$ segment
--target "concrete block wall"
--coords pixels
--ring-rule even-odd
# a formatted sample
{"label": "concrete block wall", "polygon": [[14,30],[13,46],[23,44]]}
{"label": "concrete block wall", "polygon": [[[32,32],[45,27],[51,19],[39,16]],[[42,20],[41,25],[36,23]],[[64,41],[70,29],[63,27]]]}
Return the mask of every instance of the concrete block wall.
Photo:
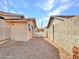
{"label": "concrete block wall", "polygon": [[[53,29],[55,30],[54,33],[54,42],[61,46],[62,47],[68,52],[70,52],[68,53],[72,52],[72,50],[73,46],[71,45],[75,42],[72,42],[71,35],[71,23],[70,25],[71,21],[69,20],[67,21],[65,21],[61,23],[54,25],[55,28]],[[69,21],[69,22],[68,23],[68,21]]]}
{"label": "concrete block wall", "polygon": [[[72,53],[72,49],[74,45],[78,46],[79,44],[79,34],[78,36],[79,32],[79,17],[76,16],[76,17],[71,18],[65,21],[64,21],[61,23],[54,25],[55,28],[54,31],[55,29],[54,34],[55,38],[54,36],[55,42],[57,42],[57,44],[58,44],[66,50],[67,52]],[[76,44],[75,42],[76,40]]]}
{"label": "concrete block wall", "polygon": [[43,32],[43,35],[46,39],[48,37],[48,33],[46,28]]}
{"label": "concrete block wall", "polygon": [[[79,16],[74,16],[76,17],[73,17],[65,21],[60,22],[56,24],[54,24],[54,43],[56,43],[57,44],[70,54],[72,54],[72,49],[75,44],[77,47],[79,47]],[[48,35],[49,41],[50,39],[53,43],[53,35],[52,34],[53,30],[52,25],[48,28]],[[76,42],[77,43],[75,43],[75,42]]]}
{"label": "concrete block wall", "polygon": [[53,41],[53,27],[51,26],[48,30],[48,36],[49,40]]}

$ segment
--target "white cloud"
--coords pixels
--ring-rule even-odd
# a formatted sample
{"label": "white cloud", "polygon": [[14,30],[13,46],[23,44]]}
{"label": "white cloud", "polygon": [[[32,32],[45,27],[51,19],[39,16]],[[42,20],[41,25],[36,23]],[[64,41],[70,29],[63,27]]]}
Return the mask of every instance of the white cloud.
{"label": "white cloud", "polygon": [[68,3],[72,1],[70,0],[60,0],[62,4],[63,3]]}
{"label": "white cloud", "polygon": [[54,5],[53,5],[55,1],[56,0],[48,0],[46,4],[43,5],[44,10],[48,10],[47,11],[51,10]]}
{"label": "white cloud", "polygon": [[64,11],[71,7],[73,4],[73,3],[69,4],[65,4],[60,6],[54,10],[50,11],[49,14],[50,15],[59,15]]}
{"label": "white cloud", "polygon": [[[39,4],[40,8],[41,8],[45,11],[49,11],[55,6],[57,2],[60,2],[62,4],[66,4],[71,2],[71,0],[46,0],[44,1]],[[40,7],[40,5],[41,5],[41,6]]]}
{"label": "white cloud", "polygon": [[3,0],[4,5],[7,6],[8,4],[6,0]]}
{"label": "white cloud", "polygon": [[7,3],[8,1],[10,6],[16,5],[11,1],[13,0],[8,0]]}
{"label": "white cloud", "polygon": [[26,0],[19,0],[21,1],[17,2],[16,6],[20,7],[21,9],[21,7],[28,8],[30,5],[29,6]]}
{"label": "white cloud", "polygon": [[37,23],[37,27],[41,28],[41,24],[42,20],[41,19],[37,19],[36,22]]}
{"label": "white cloud", "polygon": [[7,4],[8,6],[8,4],[6,0],[5,0],[1,2],[0,3],[0,10],[2,11],[6,11],[7,13],[8,9]]}
{"label": "white cloud", "polygon": [[0,2],[0,7],[3,7],[4,6],[2,2]]}
{"label": "white cloud", "polygon": [[16,13],[16,11],[12,10],[11,9],[10,13]]}
{"label": "white cloud", "polygon": [[21,14],[21,15],[24,14],[20,11],[12,10],[9,11],[10,13]]}
{"label": "white cloud", "polygon": [[43,17],[37,20],[37,25],[40,29],[41,27],[44,28],[47,26],[49,20],[49,16],[44,16],[46,17]]}
{"label": "white cloud", "polygon": [[5,11],[7,12],[8,10],[8,8],[2,3],[0,3],[0,10]]}
{"label": "white cloud", "polygon": [[[46,1],[42,2],[39,4],[40,8],[46,11],[50,11],[55,5],[56,0],[44,0]],[[41,5],[41,6],[40,7],[40,5]]]}
{"label": "white cloud", "polygon": [[3,5],[7,7],[12,6],[14,6],[15,5],[12,0],[3,0]]}
{"label": "white cloud", "polygon": [[77,3],[77,6],[79,6],[79,3]]}
{"label": "white cloud", "polygon": [[48,22],[50,17],[48,16],[46,17],[44,17],[42,18],[43,22],[43,28],[47,27]]}
{"label": "white cloud", "polygon": [[8,10],[9,9],[5,6],[3,6],[2,9],[7,12]]}

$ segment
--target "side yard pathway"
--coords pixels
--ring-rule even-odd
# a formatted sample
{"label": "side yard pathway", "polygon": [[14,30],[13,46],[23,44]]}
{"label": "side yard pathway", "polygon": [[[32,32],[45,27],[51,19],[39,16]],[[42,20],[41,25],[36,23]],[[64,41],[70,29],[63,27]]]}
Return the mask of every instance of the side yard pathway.
{"label": "side yard pathway", "polygon": [[59,57],[59,53],[58,49],[53,46],[46,41],[42,38],[35,38],[27,42],[23,41],[10,42],[2,45],[0,45],[0,59],[61,59]]}

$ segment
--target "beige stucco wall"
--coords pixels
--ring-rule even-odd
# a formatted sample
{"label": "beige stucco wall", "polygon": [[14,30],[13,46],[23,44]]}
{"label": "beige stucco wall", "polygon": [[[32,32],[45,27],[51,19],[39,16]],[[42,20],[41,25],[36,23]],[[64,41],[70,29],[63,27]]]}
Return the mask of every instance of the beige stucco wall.
{"label": "beige stucco wall", "polygon": [[1,18],[0,21],[0,40],[4,39],[3,38],[3,22],[4,22]]}
{"label": "beige stucco wall", "polygon": [[[76,41],[76,46],[78,46],[79,48],[79,16],[74,16],[76,17],[73,17],[65,21],[64,21],[54,24],[54,43],[58,44],[59,46],[65,49],[65,51],[69,52],[68,53],[72,54],[72,49],[75,44],[75,39]],[[53,29],[51,24],[50,27],[48,29],[48,35],[49,41],[50,39],[53,43],[52,39],[53,41],[53,36],[52,35]]]}
{"label": "beige stucco wall", "polygon": [[11,39],[14,40],[20,41],[24,40],[22,41],[26,40],[26,35],[27,37],[26,33],[25,29],[26,31],[25,24],[21,23],[12,23],[14,24],[13,26],[11,22],[10,26],[11,24]]}
{"label": "beige stucco wall", "polygon": [[[27,41],[31,39],[32,39],[33,35],[33,34],[34,30],[33,32],[34,28],[33,30],[30,28],[32,30],[29,30],[29,26],[27,25],[31,24],[29,25],[34,27],[34,24],[32,22],[28,21],[29,22],[17,22],[19,23],[15,22],[13,23],[9,23],[11,27],[11,38],[12,40],[21,41]],[[13,24],[15,25],[12,25]]]}
{"label": "beige stucco wall", "polygon": [[[20,22],[16,23],[18,22],[11,23],[8,21],[1,19],[0,20],[0,40],[9,39],[19,41],[28,41],[28,40],[33,38],[34,29],[34,25],[35,25],[33,22],[28,20],[28,22]],[[28,29],[30,28],[31,30]],[[30,23],[30,27],[29,26]],[[33,26],[33,30],[32,28]],[[13,24],[15,25],[12,25]]]}
{"label": "beige stucco wall", "polygon": [[4,39],[11,39],[11,28],[10,23],[9,25],[6,21],[5,23],[4,30],[4,35],[5,35]]}
{"label": "beige stucco wall", "polygon": [[[33,38],[35,30],[35,24],[32,20],[27,22],[27,26],[28,32],[31,34],[28,34],[29,39],[30,38]],[[30,28],[31,30],[29,32],[29,27],[28,26],[30,23]],[[32,29],[32,27],[33,27],[33,28]]]}
{"label": "beige stucco wall", "polygon": [[11,32],[10,25],[7,23],[2,19],[0,19],[0,40],[10,39],[11,37]]}

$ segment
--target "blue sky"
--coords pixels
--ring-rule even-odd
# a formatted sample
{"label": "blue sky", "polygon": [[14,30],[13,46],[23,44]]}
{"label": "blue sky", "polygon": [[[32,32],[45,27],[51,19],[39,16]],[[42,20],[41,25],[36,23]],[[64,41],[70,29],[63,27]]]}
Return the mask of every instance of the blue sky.
{"label": "blue sky", "polygon": [[25,16],[27,18],[36,18],[37,26],[40,27],[41,27],[41,23],[42,25],[42,27],[46,27],[50,16],[53,15],[79,15],[79,0],[0,0],[0,11],[11,12],[12,13],[21,14]]}

